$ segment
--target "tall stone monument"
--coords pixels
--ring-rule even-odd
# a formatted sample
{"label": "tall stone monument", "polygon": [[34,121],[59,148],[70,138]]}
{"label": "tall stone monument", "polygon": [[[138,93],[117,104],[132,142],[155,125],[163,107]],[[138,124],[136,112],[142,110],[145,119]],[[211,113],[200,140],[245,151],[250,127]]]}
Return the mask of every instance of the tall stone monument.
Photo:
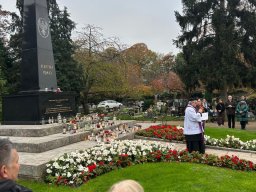
{"label": "tall stone monument", "polygon": [[48,118],[55,118],[59,113],[63,116],[75,115],[75,98],[73,93],[57,92],[57,84],[55,67],[52,47],[49,20],[46,0],[24,0],[23,23],[23,34],[22,53],[21,76],[21,89],[19,93],[15,95],[11,95],[3,97],[3,124],[39,124],[43,121],[47,121]]}
{"label": "tall stone monument", "polygon": [[22,75],[21,88],[23,92],[55,90],[57,89],[57,85],[55,68],[53,54],[51,38],[47,7],[46,0],[24,0],[24,13],[23,15],[24,21],[23,25],[24,29],[23,43],[22,52],[22,58],[21,73]]}

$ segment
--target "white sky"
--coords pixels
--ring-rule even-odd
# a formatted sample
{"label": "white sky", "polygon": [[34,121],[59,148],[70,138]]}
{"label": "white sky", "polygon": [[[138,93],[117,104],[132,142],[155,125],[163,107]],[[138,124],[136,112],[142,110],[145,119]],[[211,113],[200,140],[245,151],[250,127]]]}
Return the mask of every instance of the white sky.
{"label": "white sky", "polygon": [[[180,34],[180,28],[175,18],[174,11],[176,10],[181,12],[182,8],[181,0],[121,0],[56,0],[61,9],[66,6],[70,15],[72,20],[77,24],[77,28],[79,29],[87,24],[91,24],[103,28],[103,34],[107,37],[114,36],[119,38],[121,42],[129,46],[138,43],[144,43],[153,51],[166,54],[169,53],[177,54],[179,51],[173,43],[173,40]],[[16,0],[0,0],[0,4],[4,10],[12,11],[16,11]]]}

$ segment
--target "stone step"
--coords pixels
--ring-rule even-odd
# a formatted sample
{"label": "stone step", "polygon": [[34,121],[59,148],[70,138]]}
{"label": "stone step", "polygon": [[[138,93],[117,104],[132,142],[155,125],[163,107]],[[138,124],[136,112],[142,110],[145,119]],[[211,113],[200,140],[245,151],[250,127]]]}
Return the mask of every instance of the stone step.
{"label": "stone step", "polygon": [[[69,153],[78,150],[84,150],[92,147],[94,146],[98,143],[94,141],[90,141],[86,140],[87,141],[82,141],[64,146],[58,148],[43,152],[39,153],[34,153],[22,152],[18,150],[20,158],[20,168],[19,177],[21,178],[25,178],[41,180],[43,179],[43,175],[45,171],[46,167],[46,164],[51,160],[59,157],[65,153]],[[124,135],[119,137],[118,140],[125,139],[133,139],[134,135],[134,133],[130,133],[126,135]],[[155,125],[158,123],[138,123],[142,128],[146,128],[150,126],[151,125]],[[121,121],[116,124],[127,123],[127,121]],[[136,123],[133,121],[129,121],[129,123]]]}
{"label": "stone step", "polygon": [[[89,131],[84,131],[83,129],[79,129],[77,133],[72,134],[68,132],[65,134],[62,133],[63,129],[63,125],[59,124],[51,124],[47,125],[36,125],[28,128],[27,126],[12,126],[8,125],[9,132],[6,127],[2,128],[6,134],[0,134],[0,137],[5,138],[9,138],[14,144],[14,145],[19,152],[39,153],[43,152],[64,146],[85,140],[85,138],[93,132],[96,133],[104,129],[94,129]],[[37,131],[34,130],[41,130],[41,132],[53,132],[54,129],[60,129],[56,132],[62,132],[58,133],[39,137],[34,137]],[[127,125],[132,127],[134,123],[135,125],[135,121],[118,121],[115,125],[104,128],[107,129],[114,129],[118,126],[123,123],[127,123]]]}
{"label": "stone step", "polygon": [[[0,125],[0,136],[4,136],[23,137],[41,137],[55,134],[60,133],[62,133],[63,129],[65,125],[64,124],[52,123],[54,124],[35,125]],[[115,125],[107,128],[105,129],[112,129],[119,125],[123,123],[127,123],[129,127],[130,126],[134,126],[132,125],[136,123],[135,122],[134,120],[126,121],[118,120],[120,121],[116,121]]]}
{"label": "stone step", "polygon": [[[69,133],[65,134],[60,133],[51,135],[47,135],[43,137],[33,137],[30,133],[30,137],[21,137],[26,136],[20,130],[20,133],[13,131],[15,136],[0,136],[1,137],[8,137],[16,145],[20,158],[19,162],[20,164],[20,168],[19,177],[39,180],[43,180],[43,174],[45,173],[46,165],[50,160],[54,159],[59,157],[65,153],[69,153],[78,150],[84,150],[91,147],[96,146],[97,142],[88,140],[84,141],[87,134],[92,134],[89,131],[85,132],[80,132],[72,134]],[[105,129],[113,129],[117,126],[123,123],[128,123],[128,126],[132,126],[134,123],[141,125],[142,128],[146,128],[151,125],[155,125],[158,123],[137,123],[134,121],[117,121],[115,126],[109,127]],[[134,133],[130,133],[128,134],[119,136],[118,140],[125,139],[134,139]],[[33,127],[41,127],[35,129],[47,129],[54,125],[38,125]],[[28,134],[32,127],[25,125],[27,126],[18,126],[26,130]],[[8,127],[14,130],[18,130],[16,126],[12,126],[8,125]],[[100,130],[93,130],[93,132],[97,132]],[[30,148],[32,152],[23,152],[26,151],[30,151]],[[62,133],[62,126],[60,130]],[[0,129],[2,129],[1,125]],[[21,135],[18,134],[22,133]],[[77,140],[82,139],[79,141]]]}
{"label": "stone step", "polygon": [[[86,131],[84,132],[79,132],[71,134],[70,133],[64,134],[60,133],[43,137],[8,137],[13,143],[16,149],[20,152],[39,153],[54,149],[71,144],[82,141],[86,140],[85,139],[91,132]],[[2,138],[6,138],[8,136],[1,136]]]}
{"label": "stone step", "polygon": [[36,125],[0,125],[0,136],[4,136],[23,137],[41,137],[50,135],[60,133],[63,131],[63,124],[53,123],[55,124]]}

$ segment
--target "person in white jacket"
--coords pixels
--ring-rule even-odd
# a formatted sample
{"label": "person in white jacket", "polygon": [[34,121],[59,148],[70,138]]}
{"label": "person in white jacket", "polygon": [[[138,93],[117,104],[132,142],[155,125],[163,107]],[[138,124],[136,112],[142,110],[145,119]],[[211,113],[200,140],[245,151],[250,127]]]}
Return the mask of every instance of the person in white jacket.
{"label": "person in white jacket", "polygon": [[186,141],[187,148],[190,153],[193,151],[197,151],[202,154],[206,153],[205,152],[204,137],[204,132],[202,124],[202,116],[201,118],[202,112],[203,112],[201,108],[197,109],[197,99],[190,99],[190,100],[185,110],[184,127],[184,133]]}

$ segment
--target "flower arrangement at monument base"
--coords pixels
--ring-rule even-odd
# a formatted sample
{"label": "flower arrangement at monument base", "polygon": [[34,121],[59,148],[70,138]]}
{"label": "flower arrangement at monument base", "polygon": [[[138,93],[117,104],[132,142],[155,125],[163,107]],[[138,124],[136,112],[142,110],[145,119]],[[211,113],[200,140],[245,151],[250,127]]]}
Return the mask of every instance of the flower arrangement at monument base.
{"label": "flower arrangement at monument base", "polygon": [[109,126],[104,129],[102,128],[97,128],[89,135],[88,135],[87,139],[91,141],[103,142],[107,143],[111,142],[120,137],[126,136],[126,135],[131,133],[136,132],[142,129],[141,125],[133,124],[135,125],[130,126],[126,123],[123,123],[111,128],[112,124],[106,125]]}

